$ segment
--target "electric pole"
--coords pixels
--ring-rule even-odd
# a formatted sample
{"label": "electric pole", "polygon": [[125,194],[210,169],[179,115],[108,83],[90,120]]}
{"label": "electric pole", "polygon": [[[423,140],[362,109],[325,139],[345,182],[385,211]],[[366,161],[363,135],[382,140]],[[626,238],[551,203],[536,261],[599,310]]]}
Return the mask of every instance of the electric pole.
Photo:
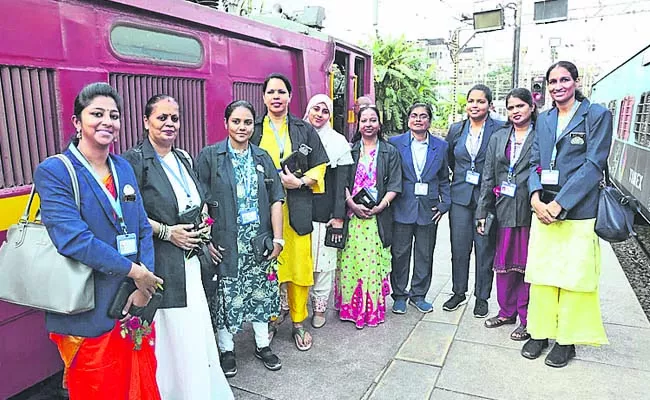
{"label": "electric pole", "polygon": [[514,10],[515,23],[514,28],[514,39],[512,67],[512,84],[514,88],[518,88],[519,70],[519,60],[520,46],[521,24],[521,16],[523,12],[522,7],[522,0],[517,0]]}

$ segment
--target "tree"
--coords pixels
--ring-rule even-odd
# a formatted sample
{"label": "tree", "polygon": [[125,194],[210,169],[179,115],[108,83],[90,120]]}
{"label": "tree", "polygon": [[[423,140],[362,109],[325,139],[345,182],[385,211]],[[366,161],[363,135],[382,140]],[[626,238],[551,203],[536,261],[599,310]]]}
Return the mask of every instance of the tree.
{"label": "tree", "polygon": [[376,103],[382,115],[382,122],[389,135],[403,132],[406,128],[404,122],[409,107],[416,102],[423,102],[431,104],[435,107],[436,101],[435,85],[436,86],[435,70],[433,65],[427,67],[428,56],[424,50],[413,43],[406,41],[404,37],[396,39],[378,37],[372,45]]}

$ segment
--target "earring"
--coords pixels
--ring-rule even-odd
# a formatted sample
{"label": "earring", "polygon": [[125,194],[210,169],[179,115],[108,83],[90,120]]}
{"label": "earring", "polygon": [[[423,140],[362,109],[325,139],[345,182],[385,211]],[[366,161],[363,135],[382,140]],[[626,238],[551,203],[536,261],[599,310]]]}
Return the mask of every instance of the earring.
{"label": "earring", "polygon": [[80,138],[82,137],[81,130],[78,130],[76,134],[76,138],[78,139],[82,139]]}

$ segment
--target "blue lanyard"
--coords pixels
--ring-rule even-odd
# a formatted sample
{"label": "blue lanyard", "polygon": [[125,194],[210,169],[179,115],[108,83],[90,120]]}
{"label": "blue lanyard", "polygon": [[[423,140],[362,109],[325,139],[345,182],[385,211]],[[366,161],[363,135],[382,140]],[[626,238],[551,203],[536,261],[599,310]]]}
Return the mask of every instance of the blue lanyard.
{"label": "blue lanyard", "polygon": [[187,180],[185,176],[184,170],[178,157],[172,152],[172,154],[175,159],[177,163],[178,169],[181,176],[179,177],[173,169],[166,163],[162,157],[156,153],[156,157],[164,169],[171,174],[174,179],[180,184],[187,197],[189,205],[191,206],[193,202],[192,203],[190,188]]}
{"label": "blue lanyard", "polygon": [[[248,174],[243,174],[242,178],[243,178],[244,198],[250,198],[252,192],[253,182],[252,176]],[[231,156],[231,160],[234,160],[237,154],[232,147],[229,138],[227,141],[227,148]],[[249,162],[252,158],[252,155],[250,151],[250,146],[243,154],[245,160]]]}
{"label": "blue lanyard", "polygon": [[484,132],[486,121],[484,121],[482,125],[478,136],[474,143],[471,136],[471,124],[468,125],[468,140],[470,140],[469,152],[471,160],[471,170],[474,171],[475,169],[475,161],[478,154],[480,150],[482,143],[482,137]]}
{"label": "blue lanyard", "polygon": [[[520,156],[522,153],[516,154],[516,135],[514,127],[511,138],[510,158],[508,174],[508,181],[509,183],[514,176],[514,167]],[[532,125],[529,125],[525,136],[523,142],[522,140],[521,148],[523,148],[528,136],[532,130]]]}
{"label": "blue lanyard", "polygon": [[411,133],[410,139],[410,143],[413,161],[414,161],[414,166],[418,181],[421,181],[421,177],[426,161],[428,147],[428,134],[427,132],[427,139],[422,142],[417,141],[417,145],[423,145],[427,148],[424,152],[424,157],[420,159],[416,156],[421,152],[417,151],[413,151],[413,143],[415,140]]}
{"label": "blue lanyard", "polygon": [[[279,131],[275,126],[273,122],[269,116],[269,124],[273,132],[280,151],[280,159],[281,161],[284,157],[286,141],[288,134],[288,132],[281,139],[280,136]],[[285,117],[286,125],[288,130],[288,117]]]}
{"label": "blue lanyard", "polygon": [[127,227],[124,221],[122,208],[119,196],[120,189],[118,176],[115,169],[113,162],[109,155],[108,160],[115,186],[117,195],[115,198],[108,190],[102,180],[96,173],[85,157],[83,156],[75,146],[71,144],[68,148],[77,159],[90,173],[99,185],[109,201],[118,219],[118,222],[124,234],[127,234]]}
{"label": "blue lanyard", "polygon": [[562,132],[570,122],[573,118],[579,107],[581,102],[575,100],[573,105],[566,119],[567,123],[563,126],[560,126],[559,119],[559,109],[558,112],[558,123],[556,128],[554,145],[553,146],[550,164],[550,169],[553,170],[555,166],[556,156],[557,158],[557,145],[562,136]]}

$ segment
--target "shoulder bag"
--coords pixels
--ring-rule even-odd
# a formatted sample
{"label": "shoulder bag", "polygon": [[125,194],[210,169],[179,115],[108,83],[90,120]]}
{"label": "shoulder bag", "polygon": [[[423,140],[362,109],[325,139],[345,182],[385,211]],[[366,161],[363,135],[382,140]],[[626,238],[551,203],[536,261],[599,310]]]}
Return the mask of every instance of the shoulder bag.
{"label": "shoulder bag", "polygon": [[633,229],[633,224],[636,211],[636,205],[635,200],[622,194],[618,189],[611,185],[608,168],[607,165],[604,174],[604,178],[600,187],[595,229],[596,234],[601,238],[609,242],[614,243],[625,241],[636,234]]}
{"label": "shoulder bag", "polygon": [[[11,226],[7,233],[7,239],[0,248],[0,299],[11,303],[60,314],[78,314],[95,308],[93,269],[73,259],[61,255],[52,242],[46,228],[40,221],[40,210],[36,215],[35,221],[29,221],[29,213],[35,194],[35,189],[33,186],[24,212],[18,223]],[[70,161],[65,155],[59,154],[54,156],[63,162],[71,178],[76,206],[80,208],[80,198],[78,182],[75,170]]]}

